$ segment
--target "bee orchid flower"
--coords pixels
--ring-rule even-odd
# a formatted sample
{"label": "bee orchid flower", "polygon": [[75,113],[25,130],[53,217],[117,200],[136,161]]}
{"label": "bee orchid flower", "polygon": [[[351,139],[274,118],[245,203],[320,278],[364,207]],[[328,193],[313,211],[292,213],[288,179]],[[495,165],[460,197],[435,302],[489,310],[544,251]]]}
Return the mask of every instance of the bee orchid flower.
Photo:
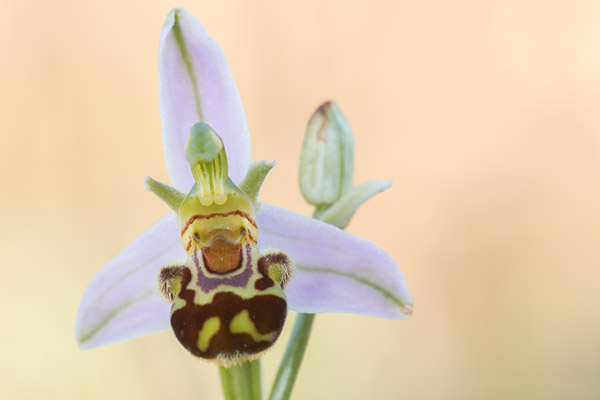
{"label": "bee orchid flower", "polygon": [[[193,354],[203,356],[218,341],[223,342],[211,357],[234,357],[240,349],[226,340],[237,340],[235,334],[250,337],[250,343],[274,342],[285,317],[285,308],[304,313],[351,313],[402,320],[412,314],[412,302],[404,277],[394,260],[378,246],[326,223],[256,201],[259,187],[271,164],[250,164],[250,137],[239,94],[221,48],[207,33],[203,25],[183,8],[170,11],[160,36],[159,63],[159,90],[165,160],[174,188],[149,179],[146,183],[175,210],[159,220],[98,272],[85,291],[77,314],[75,332],[80,348],[90,348],[160,331],[172,325],[178,339]],[[268,285],[273,306],[262,306],[258,289]],[[292,260],[295,268],[288,282]],[[249,278],[241,281],[247,267]],[[267,314],[276,313],[277,323]],[[192,313],[183,317],[182,310]]]}

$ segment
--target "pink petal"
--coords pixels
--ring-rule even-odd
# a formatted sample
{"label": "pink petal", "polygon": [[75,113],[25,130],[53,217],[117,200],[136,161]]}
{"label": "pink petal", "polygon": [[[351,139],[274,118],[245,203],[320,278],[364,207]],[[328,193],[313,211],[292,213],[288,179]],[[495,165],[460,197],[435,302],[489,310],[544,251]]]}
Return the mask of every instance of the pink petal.
{"label": "pink petal", "polygon": [[159,76],[159,92],[165,160],[173,183],[178,189],[187,192],[194,183],[184,150],[191,127],[198,122],[206,122],[221,136],[227,150],[229,165],[229,175],[234,182],[238,182],[244,177],[250,162],[250,139],[246,119],[238,91],[235,84],[225,57],[220,47],[208,34],[202,24],[185,9],[179,8],[172,10],[167,17],[161,32],[158,62]]}
{"label": "pink petal", "polygon": [[75,327],[76,337],[81,348],[89,348],[124,340],[143,335],[157,332],[169,327],[169,315],[170,305],[160,297],[157,287],[157,277],[160,268],[175,259],[183,259],[186,255],[179,239],[179,228],[173,213],[163,218],[143,233],[120,254],[100,270],[86,288],[78,310]]}
{"label": "pink petal", "polygon": [[325,223],[271,205],[263,205],[258,213],[259,235],[259,246],[278,248],[288,252],[296,265],[296,269],[286,290],[289,307],[296,311],[308,313],[353,313],[395,319],[404,319],[411,315],[413,302],[408,290],[406,282],[397,264],[386,252],[372,243]]}

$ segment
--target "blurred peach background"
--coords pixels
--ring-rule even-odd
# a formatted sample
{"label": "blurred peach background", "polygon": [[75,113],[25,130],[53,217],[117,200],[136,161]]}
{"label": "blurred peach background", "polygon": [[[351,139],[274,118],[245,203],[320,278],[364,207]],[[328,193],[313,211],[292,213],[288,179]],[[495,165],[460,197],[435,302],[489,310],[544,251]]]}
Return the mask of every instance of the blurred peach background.
{"label": "blurred peach background", "polygon": [[[416,303],[414,316],[404,323],[350,315],[319,315],[294,395],[296,399],[590,399],[600,398],[600,245],[600,3],[593,1],[315,1],[126,1],[1,1],[0,6],[0,97],[1,265],[0,396],[4,399],[213,399],[221,396],[217,369],[191,358],[167,332],[87,351],[78,351],[73,335],[74,317],[82,291],[95,272],[168,209],[143,188],[145,175],[168,181],[161,148],[156,65],[159,30],[170,8],[183,5],[204,22],[227,56],[243,100],[253,140],[253,158],[279,161],[263,189],[262,200],[309,215],[296,184],[297,163],[305,122],[321,101],[335,99],[356,133],[356,183],[370,178],[395,179],[394,187],[362,207],[348,229],[388,250],[403,268]],[[264,386],[269,387],[291,327],[291,318],[280,344],[265,357]]]}

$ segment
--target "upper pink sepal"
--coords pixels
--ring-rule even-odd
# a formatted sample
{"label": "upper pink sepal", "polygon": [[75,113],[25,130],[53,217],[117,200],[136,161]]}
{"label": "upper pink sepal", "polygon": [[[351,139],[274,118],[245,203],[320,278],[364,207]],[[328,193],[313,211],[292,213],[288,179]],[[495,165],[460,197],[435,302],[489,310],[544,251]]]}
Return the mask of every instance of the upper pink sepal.
{"label": "upper pink sepal", "polygon": [[246,119],[239,94],[224,54],[215,40],[209,36],[201,22],[184,9],[178,8],[172,10],[167,17],[161,32],[158,62],[159,80],[159,95],[162,124],[162,134],[166,165],[174,185],[180,190],[187,192],[194,183],[185,154],[185,145],[192,126],[198,122],[204,122],[211,126],[222,139],[229,156],[229,175],[234,182],[239,182],[245,175],[250,162],[250,139]]}

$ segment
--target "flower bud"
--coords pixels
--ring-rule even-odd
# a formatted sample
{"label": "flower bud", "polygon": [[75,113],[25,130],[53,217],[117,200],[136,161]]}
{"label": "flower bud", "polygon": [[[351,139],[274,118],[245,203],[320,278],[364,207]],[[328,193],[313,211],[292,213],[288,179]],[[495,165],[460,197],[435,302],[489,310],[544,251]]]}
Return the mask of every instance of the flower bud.
{"label": "flower bud", "polygon": [[343,114],[334,102],[326,102],[317,109],[310,119],[306,129],[300,156],[299,175],[300,188],[303,196],[308,203],[317,206],[322,206],[334,203],[345,193],[352,188],[353,172],[353,163],[354,141],[352,132]]}

